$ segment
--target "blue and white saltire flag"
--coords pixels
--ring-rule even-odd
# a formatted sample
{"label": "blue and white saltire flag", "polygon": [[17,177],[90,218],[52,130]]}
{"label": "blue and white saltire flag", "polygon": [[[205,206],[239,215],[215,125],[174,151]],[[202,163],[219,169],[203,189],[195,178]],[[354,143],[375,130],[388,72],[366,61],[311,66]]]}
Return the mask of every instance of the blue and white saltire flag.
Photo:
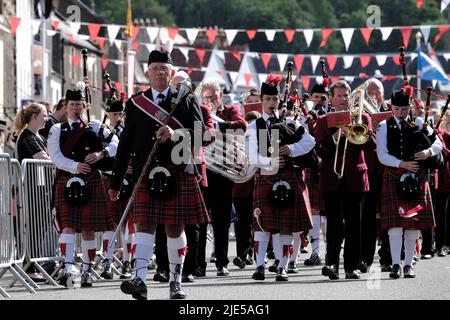
{"label": "blue and white saltire flag", "polygon": [[418,52],[417,68],[419,77],[423,80],[439,80],[443,84],[448,84],[450,81],[447,75],[439,64],[433,60],[428,56],[422,52],[419,47]]}

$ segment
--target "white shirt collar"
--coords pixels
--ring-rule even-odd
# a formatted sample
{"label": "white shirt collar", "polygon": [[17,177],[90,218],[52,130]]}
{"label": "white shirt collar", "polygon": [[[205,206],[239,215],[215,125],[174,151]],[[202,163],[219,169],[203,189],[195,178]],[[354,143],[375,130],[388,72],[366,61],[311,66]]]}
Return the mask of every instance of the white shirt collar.
{"label": "white shirt collar", "polygon": [[[271,117],[273,117],[273,114],[267,114],[267,113],[263,111],[263,112],[262,116],[265,121],[267,122],[267,120]],[[277,109],[275,112],[275,113],[277,116],[278,117],[279,117],[279,113]]]}
{"label": "white shirt collar", "polygon": [[166,98],[168,94],[169,90],[169,87],[167,87],[164,91],[160,92],[156,90],[153,88],[151,88],[152,92],[153,100],[156,100],[158,95],[161,94],[163,94],[165,97]]}
{"label": "white shirt collar", "polygon": [[217,112],[220,112],[218,111],[222,112],[224,110],[224,106],[222,105],[220,105],[217,109],[216,113]]}

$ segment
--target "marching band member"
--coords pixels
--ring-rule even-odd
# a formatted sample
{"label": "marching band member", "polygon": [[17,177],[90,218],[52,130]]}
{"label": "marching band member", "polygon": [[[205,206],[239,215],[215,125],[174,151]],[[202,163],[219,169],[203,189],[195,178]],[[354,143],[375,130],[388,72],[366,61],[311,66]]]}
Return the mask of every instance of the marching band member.
{"label": "marching band member", "polygon": [[[80,119],[85,107],[85,99],[80,90],[68,90],[66,94],[68,118],[66,122],[55,124],[50,130],[48,142],[48,150],[52,161],[58,169],[54,184],[54,206],[57,212],[58,223],[62,232],[59,239],[61,254],[64,258],[64,273],[60,280],[60,284],[70,288],[74,283],[72,269],[74,255],[75,233],[82,232],[83,271],[81,277],[81,287],[92,287],[92,278],[90,274],[90,268],[96,254],[95,232],[111,230],[114,225],[113,217],[109,213],[107,209],[107,195],[97,166],[104,157],[115,155],[118,141],[116,136],[103,150],[102,142],[98,136],[100,122],[93,121],[90,128]],[[109,134],[109,130],[104,130],[103,134],[105,139]],[[85,196],[84,203],[80,200]]]}
{"label": "marching band member", "polygon": [[371,79],[367,80],[368,85],[366,89],[366,93],[368,97],[371,101],[374,106],[375,106],[375,110],[373,111],[379,112],[388,111],[389,109],[388,105],[385,103],[384,98],[384,89],[383,85],[381,81],[375,78],[369,78]]}
{"label": "marching band member", "polygon": [[[307,153],[313,149],[315,143],[314,139],[307,131],[303,130],[303,134],[290,141],[287,135],[288,130],[278,130],[274,128],[284,128],[284,125],[279,126],[277,108],[280,101],[278,85],[282,77],[270,75],[261,87],[261,97],[263,108],[263,115],[250,125],[247,134],[250,160],[260,168],[255,177],[254,198],[254,249],[257,256],[257,267],[252,277],[255,280],[265,280],[265,274],[264,261],[270,235],[280,233],[280,247],[281,255],[276,277],[276,281],[288,281],[286,270],[293,232],[304,231],[311,229],[311,212],[307,187],[301,177],[301,173],[297,171],[294,166],[293,158]],[[276,138],[277,133],[284,134],[284,138],[281,142],[281,146],[272,140]],[[300,125],[297,121],[295,125],[297,131]]]}
{"label": "marching band member", "polygon": [[[320,189],[323,195],[327,220],[327,261],[322,270],[322,275],[327,276],[332,280],[339,279],[339,258],[342,240],[345,234],[344,260],[345,279],[359,279],[357,271],[360,258],[360,224],[361,210],[364,193],[369,190],[369,184],[367,170],[367,166],[365,162],[363,146],[349,143],[345,152],[344,147],[347,128],[342,128],[340,143],[337,149],[336,144],[339,131],[335,128],[328,128],[327,121],[328,114],[318,118],[315,134],[317,144],[316,149],[317,154],[322,160],[319,168],[320,172]],[[349,98],[351,90],[347,82],[341,80],[332,84],[330,90],[332,107],[337,111],[344,111],[349,110]],[[340,168],[345,155],[345,164],[342,179],[339,179],[333,168],[336,148],[338,152],[336,168]],[[371,120],[366,114],[362,114],[362,119],[371,131]],[[345,233],[343,227],[343,218],[345,222]]]}
{"label": "marching band member", "polygon": [[[169,125],[163,125],[171,108],[171,101],[177,94],[176,90],[170,86],[170,82],[175,73],[169,53],[153,50],[149,56],[147,73],[151,86],[147,91],[136,94],[126,102],[126,118],[115,161],[109,195],[111,200],[117,200],[120,188],[127,169],[131,153],[136,154],[132,163],[134,179],[139,176],[154,144],[160,142],[159,147],[142,182],[138,185],[134,199],[131,217],[136,225],[135,243],[136,273],[133,279],[122,282],[121,289],[125,294],[131,294],[134,299],[147,299],[147,287],[145,283],[147,275],[147,268],[152,252],[157,224],[165,224],[166,228],[170,275],[170,299],[184,299],[186,295],[181,286],[182,269],[187,249],[183,225],[204,223],[209,221],[205,205],[197,179],[195,167],[192,162],[177,165],[172,152],[177,145],[170,139],[185,132],[199,134],[199,128],[204,132],[204,127],[201,112],[194,96],[189,93],[177,106]],[[191,155],[186,155],[191,159]]]}
{"label": "marching band member", "polygon": [[439,139],[435,139],[431,146],[424,150],[417,151],[418,144],[412,145],[410,138],[415,131],[422,129],[423,120],[415,119],[415,126],[408,124],[406,119],[411,106],[411,96],[403,89],[393,92],[391,99],[393,116],[389,119],[381,122],[378,127],[376,136],[377,146],[377,154],[380,162],[386,167],[383,179],[382,195],[381,226],[383,230],[388,230],[393,267],[389,277],[393,279],[398,279],[402,272],[400,265],[403,230],[404,234],[405,258],[403,272],[405,278],[415,278],[415,273],[412,266],[414,253],[419,232],[422,229],[431,229],[434,225],[434,217],[430,190],[429,185],[425,178],[425,172],[419,165],[418,161],[424,160],[441,152],[442,146]]}

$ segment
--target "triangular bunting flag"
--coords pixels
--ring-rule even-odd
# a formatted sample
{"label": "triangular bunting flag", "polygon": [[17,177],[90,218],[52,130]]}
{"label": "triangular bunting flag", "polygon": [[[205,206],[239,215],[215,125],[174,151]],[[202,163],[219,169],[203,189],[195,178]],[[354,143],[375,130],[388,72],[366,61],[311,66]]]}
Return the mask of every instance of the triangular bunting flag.
{"label": "triangular bunting flag", "polygon": [[275,37],[276,30],[272,30],[274,29],[270,30],[265,30],[266,37],[268,41],[273,41],[274,39],[274,35]]}
{"label": "triangular bunting flag", "polygon": [[312,55],[310,56],[312,68],[312,73],[315,73],[315,70],[320,59],[320,56],[318,55]]}
{"label": "triangular bunting flag", "polygon": [[154,44],[146,44],[146,47],[149,53],[154,50],[156,49],[156,45]]}
{"label": "triangular bunting flag", "polygon": [[340,30],[343,38],[346,50],[347,51],[348,51],[354,31],[354,28],[343,28]]}
{"label": "triangular bunting flag", "polygon": [[225,56],[224,51],[220,50],[214,50],[214,52],[217,56],[219,58],[224,62],[225,62]]}
{"label": "triangular bunting flag", "polygon": [[354,57],[355,56],[349,55],[344,55],[346,56],[342,56],[344,63],[344,68],[347,69],[351,67],[353,63]]}
{"label": "triangular bunting flag", "polygon": [[288,54],[277,54],[276,57],[277,57],[280,68],[280,71],[283,71],[286,64],[286,62],[289,56]]}
{"label": "triangular bunting flag", "polygon": [[140,27],[138,26],[133,26],[132,31],[132,41],[135,41],[137,37],[140,30]]}
{"label": "triangular bunting flag", "polygon": [[438,27],[439,33],[435,36],[434,43],[436,44],[440,39],[450,28],[450,26],[446,25],[442,26],[440,26]]}
{"label": "triangular bunting flag", "polygon": [[444,53],[443,56],[446,60],[447,62],[450,58],[450,53]]}
{"label": "triangular bunting flag", "polygon": [[60,30],[58,29],[59,27],[59,22],[61,21],[57,20],[52,20],[52,24],[55,31],[56,31]]}
{"label": "triangular bunting flag", "polygon": [[338,76],[331,76],[330,79],[331,79],[331,83],[330,86],[333,82],[334,83],[340,80],[340,77]]}
{"label": "triangular bunting flag", "polygon": [[81,57],[79,56],[81,55],[73,55],[72,58],[73,68],[77,68],[80,62]]}
{"label": "triangular bunting flag", "polygon": [[272,55],[271,53],[261,53],[260,56],[263,62],[265,69],[267,70],[269,62],[270,62]]}
{"label": "triangular bunting flag", "polygon": [[195,51],[198,57],[199,57],[200,63],[201,64],[203,64],[204,57],[206,53],[206,50],[204,49],[197,48]]}
{"label": "triangular bunting flag", "polygon": [[422,8],[424,0],[417,0],[416,5],[417,8],[420,9]]}
{"label": "triangular bunting flag", "polygon": [[95,41],[96,40],[101,27],[101,25],[100,24],[90,23],[89,22],[88,27],[90,38],[91,41]]}
{"label": "triangular bunting flag", "polygon": [[407,48],[409,43],[410,36],[412,31],[412,27],[400,27],[400,30],[405,48]]}
{"label": "triangular bunting flag", "polygon": [[[393,56],[392,59],[394,63],[394,64],[399,65],[400,65],[400,58],[397,54],[396,56]],[[406,58],[405,59],[406,61]]]}
{"label": "triangular bunting flag", "polygon": [[384,65],[387,59],[387,55],[376,55],[376,58],[378,66],[380,67]]}
{"label": "triangular bunting flag", "polygon": [[194,28],[186,28],[185,31],[190,44],[193,44],[195,41],[197,37],[199,30],[200,29]]}
{"label": "triangular bunting flag", "polygon": [[420,26],[420,30],[422,34],[424,42],[425,43],[427,43],[429,38],[431,27],[429,26]]}
{"label": "triangular bunting flag", "polygon": [[309,49],[313,36],[314,30],[310,29],[307,29],[303,30],[303,32],[307,46]]}
{"label": "triangular bunting flag", "polygon": [[170,39],[175,40],[176,35],[178,34],[179,28],[169,28],[167,29],[168,33]]}
{"label": "triangular bunting flag", "polygon": [[245,72],[244,77],[246,84],[246,86],[249,87],[250,85],[250,83],[252,79],[252,74],[246,73]]}
{"label": "triangular bunting flag", "polygon": [[369,46],[369,42],[371,34],[373,30],[373,28],[360,28],[360,31],[367,45],[368,46]]}
{"label": "triangular bunting flag", "polygon": [[324,47],[326,44],[329,37],[333,32],[333,29],[329,28],[324,28],[322,29],[321,30],[323,39],[322,40],[321,45],[320,43],[320,48]]}
{"label": "triangular bunting flag", "polygon": [[337,56],[333,55],[328,55],[327,57],[327,61],[329,69],[332,72],[334,70],[337,60]]}
{"label": "triangular bunting flag", "polygon": [[232,71],[228,72],[232,83],[235,83],[239,74],[238,72],[237,72]]}
{"label": "triangular bunting flag", "polygon": [[69,39],[70,42],[73,46],[75,43],[75,39],[73,34],[69,33],[65,33],[65,34]]}
{"label": "triangular bunting flag", "polygon": [[21,22],[21,18],[16,17],[12,16],[9,18],[9,22],[11,27],[11,31],[14,37],[15,35],[16,37],[16,33],[17,29]]}
{"label": "triangular bunting flag", "polygon": [[97,37],[96,41],[100,48],[103,50],[105,39],[106,38],[101,37]]}
{"label": "triangular bunting flag", "polygon": [[441,12],[443,12],[447,7],[450,3],[450,0],[441,0]]}
{"label": "triangular bunting flag", "polygon": [[81,26],[82,25],[78,22],[69,22],[70,30],[73,35],[77,35]]}
{"label": "triangular bunting flag", "polygon": [[102,69],[105,70],[109,62],[109,59],[105,58],[102,58],[102,63],[101,61],[102,67]]}
{"label": "triangular bunting flag", "polygon": [[285,35],[287,40],[287,43],[291,43],[296,32],[296,29],[285,29],[284,32]]}
{"label": "triangular bunting flag", "polygon": [[217,29],[208,29],[207,28],[206,33],[208,40],[208,42],[211,44],[213,44],[216,38],[218,31]]}
{"label": "triangular bunting flag", "polygon": [[187,63],[189,60],[189,48],[185,47],[179,47],[178,50],[182,53],[186,60]]}
{"label": "triangular bunting flag", "polygon": [[370,56],[362,55],[364,56],[360,56],[360,61],[362,69],[363,68],[365,68],[370,62],[371,57]]}
{"label": "triangular bunting flag", "polygon": [[230,54],[239,61],[241,61],[241,53],[237,51],[230,51]]}
{"label": "triangular bunting flag", "polygon": [[304,59],[304,56],[299,54],[298,54],[294,56],[294,62],[296,67],[297,73],[298,75],[301,71]]}
{"label": "triangular bunting flag", "polygon": [[251,40],[255,37],[255,36],[257,32],[257,30],[252,29],[250,30],[246,30],[246,33],[250,41]]}
{"label": "triangular bunting flag", "polygon": [[266,81],[267,77],[267,74],[264,73],[260,74],[262,73],[258,74],[259,83],[260,87],[262,83]]}
{"label": "triangular bunting flag", "polygon": [[115,82],[114,84],[118,92],[119,90],[119,92],[122,91],[123,85],[121,82],[120,82]]}
{"label": "triangular bunting flag", "polygon": [[109,40],[110,46],[112,46],[117,37],[118,33],[120,30],[120,26],[118,25],[107,25],[108,38]]}
{"label": "triangular bunting flag", "polygon": [[87,66],[89,71],[92,72],[94,63],[95,63],[96,59],[96,57],[87,57],[87,62],[86,60]]}
{"label": "triangular bunting flag", "polygon": [[392,32],[393,28],[391,27],[382,27],[384,28],[379,28],[379,29],[382,34],[382,40],[385,41],[387,40]]}
{"label": "triangular bunting flag", "polygon": [[146,30],[149,37],[151,43],[155,42],[156,39],[158,35],[159,29],[158,27],[147,27]]}
{"label": "triangular bunting flag", "polygon": [[116,45],[117,50],[121,52],[122,50],[122,40],[115,40],[114,43],[115,47]]}
{"label": "triangular bunting flag", "polygon": [[37,19],[33,19],[32,21],[31,19],[32,31],[33,36],[37,35],[39,31],[41,23],[41,20]]}
{"label": "triangular bunting flag", "polygon": [[226,38],[227,36],[228,45],[231,45],[238,31],[239,30],[233,29],[227,29],[229,30],[225,30]]}
{"label": "triangular bunting flag", "polygon": [[310,80],[312,79],[309,77],[304,76],[302,77],[301,78],[302,85],[306,92],[309,92]]}

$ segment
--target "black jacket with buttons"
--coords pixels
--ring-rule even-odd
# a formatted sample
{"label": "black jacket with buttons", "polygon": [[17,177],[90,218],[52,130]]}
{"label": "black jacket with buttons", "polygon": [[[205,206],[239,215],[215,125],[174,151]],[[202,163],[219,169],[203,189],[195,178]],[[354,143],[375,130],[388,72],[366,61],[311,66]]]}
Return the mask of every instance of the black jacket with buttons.
{"label": "black jacket with buttons", "polygon": [[[155,133],[161,126],[158,122],[154,120],[148,115],[138,108],[130,98],[126,103],[125,112],[125,123],[120,139],[114,163],[111,185],[111,189],[115,190],[119,190],[128,167],[131,155],[133,155],[133,160],[131,164],[133,169],[133,180],[136,181],[139,176],[156,140]],[[183,99],[177,107],[174,116],[189,132],[191,136],[191,142],[193,144],[194,124],[197,120],[201,125],[202,132],[195,131],[197,135],[205,133],[205,126],[200,108],[194,95],[190,94]],[[177,144],[169,140],[159,145],[150,167],[151,168],[157,164],[162,166],[172,164],[171,156],[172,148]],[[170,112],[172,97],[177,96],[176,88],[170,87],[167,97],[160,105],[165,111]],[[148,98],[153,101],[152,91],[149,89],[143,93]]]}

